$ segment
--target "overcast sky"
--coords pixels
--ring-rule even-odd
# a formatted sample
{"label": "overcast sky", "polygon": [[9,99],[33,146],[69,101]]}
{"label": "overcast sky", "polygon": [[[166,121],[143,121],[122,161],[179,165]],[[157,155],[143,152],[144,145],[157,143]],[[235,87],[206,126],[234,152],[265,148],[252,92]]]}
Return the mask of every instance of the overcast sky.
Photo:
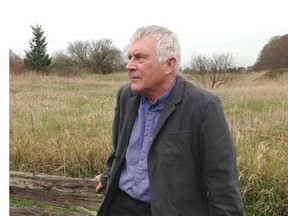
{"label": "overcast sky", "polygon": [[238,66],[248,66],[254,64],[263,46],[274,36],[288,34],[287,5],[284,0],[188,0],[147,0],[143,1],[131,0],[83,0],[79,1],[67,0],[50,1],[30,0],[9,0],[9,47],[17,54],[23,55],[25,49],[29,49],[29,40],[33,37],[31,27],[37,24],[41,25],[47,38],[47,52],[52,55],[55,51],[66,50],[69,43],[76,40],[86,40],[110,38],[119,49],[123,50],[131,35],[138,27],[152,24],[163,25],[169,28],[177,34],[182,48],[182,66],[187,65],[194,53],[209,54],[213,52],[229,51],[233,53]]}

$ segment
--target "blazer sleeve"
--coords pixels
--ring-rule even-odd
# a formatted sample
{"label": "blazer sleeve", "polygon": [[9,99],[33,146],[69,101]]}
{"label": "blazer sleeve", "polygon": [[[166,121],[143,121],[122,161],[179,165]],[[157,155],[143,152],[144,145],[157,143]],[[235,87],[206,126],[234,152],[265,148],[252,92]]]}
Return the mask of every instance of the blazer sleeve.
{"label": "blazer sleeve", "polygon": [[200,130],[200,144],[202,152],[203,178],[208,191],[208,210],[211,215],[229,215],[234,216],[243,215],[243,204],[241,198],[239,187],[236,154],[231,134],[226,120],[221,102],[219,98],[215,95],[206,105],[203,112]]}

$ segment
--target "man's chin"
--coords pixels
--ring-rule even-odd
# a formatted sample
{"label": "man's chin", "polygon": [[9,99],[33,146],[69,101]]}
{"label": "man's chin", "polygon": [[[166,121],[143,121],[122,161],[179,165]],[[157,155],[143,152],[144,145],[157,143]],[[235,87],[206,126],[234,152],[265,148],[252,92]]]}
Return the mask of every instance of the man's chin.
{"label": "man's chin", "polygon": [[135,86],[132,84],[131,87],[131,91],[135,93],[140,93],[141,91],[139,87]]}

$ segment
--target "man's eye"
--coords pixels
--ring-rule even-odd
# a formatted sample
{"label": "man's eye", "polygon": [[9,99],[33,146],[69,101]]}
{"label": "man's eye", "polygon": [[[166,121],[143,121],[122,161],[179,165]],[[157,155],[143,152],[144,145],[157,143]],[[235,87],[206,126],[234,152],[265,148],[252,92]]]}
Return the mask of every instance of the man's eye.
{"label": "man's eye", "polygon": [[137,56],[136,55],[136,59],[138,62],[142,62],[146,59],[141,55]]}

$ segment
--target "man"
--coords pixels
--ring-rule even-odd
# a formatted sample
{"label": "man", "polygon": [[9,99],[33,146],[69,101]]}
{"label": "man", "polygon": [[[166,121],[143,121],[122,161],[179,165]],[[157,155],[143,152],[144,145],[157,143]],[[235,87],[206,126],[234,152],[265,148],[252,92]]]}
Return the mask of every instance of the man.
{"label": "man", "polygon": [[220,100],[216,95],[195,86],[179,75],[180,61],[180,46],[175,34],[168,29],[160,26],[146,26],[138,29],[131,38],[131,42],[128,52],[129,61],[126,67],[131,82],[121,87],[118,93],[113,126],[113,148],[107,162],[108,168],[106,173],[96,176],[100,183],[95,187],[97,192],[104,188],[106,193],[98,213],[99,216],[120,215],[161,215],[165,216],[184,215],[190,216],[213,215],[243,215],[243,208],[238,183],[238,175],[235,151],[233,143]]}

